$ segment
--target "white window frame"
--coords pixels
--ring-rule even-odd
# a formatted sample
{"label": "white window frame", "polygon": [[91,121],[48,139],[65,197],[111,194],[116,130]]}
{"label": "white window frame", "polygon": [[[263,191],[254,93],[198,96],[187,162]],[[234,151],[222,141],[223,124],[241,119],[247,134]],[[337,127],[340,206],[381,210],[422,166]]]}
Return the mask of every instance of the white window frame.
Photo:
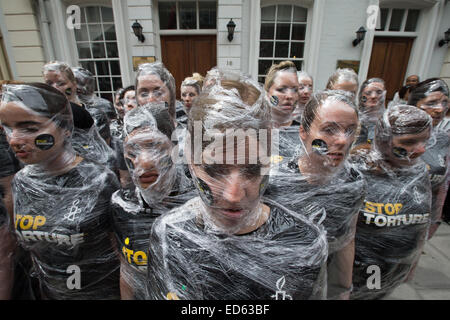
{"label": "white window frame", "polygon": [[[418,37],[418,30],[421,24],[422,15],[422,11],[418,8],[391,7],[381,7],[380,9],[388,9],[388,14],[384,30],[375,30],[375,36],[380,36],[401,37]],[[390,24],[392,15],[394,9],[406,10],[404,14],[403,14],[401,26],[399,31],[389,31]],[[412,32],[404,31],[406,24],[407,18],[410,10],[419,10],[419,16],[416,25],[416,31]],[[381,18],[381,10],[380,11],[380,20]]]}
{"label": "white window frame", "polygon": [[314,77],[316,76],[318,65],[318,56],[320,41],[320,36],[322,28],[322,21],[325,5],[325,0],[288,0],[284,1],[268,0],[251,0],[250,5],[250,20],[250,35],[252,35],[249,50],[249,73],[256,81],[258,78],[258,68],[260,45],[261,13],[261,8],[272,5],[294,5],[302,7],[308,10],[307,17],[303,63],[303,70],[306,71]]}

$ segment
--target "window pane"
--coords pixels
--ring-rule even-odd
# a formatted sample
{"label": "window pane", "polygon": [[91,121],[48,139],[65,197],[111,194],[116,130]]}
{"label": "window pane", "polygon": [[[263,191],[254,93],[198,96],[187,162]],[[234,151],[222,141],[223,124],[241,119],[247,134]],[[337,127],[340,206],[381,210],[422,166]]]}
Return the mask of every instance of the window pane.
{"label": "window pane", "polygon": [[215,1],[200,1],[199,4],[199,25],[200,29],[216,29],[217,27],[217,2]]}
{"label": "window pane", "polygon": [[88,28],[90,36],[90,40],[93,41],[102,41],[104,40],[103,36],[102,27],[100,24],[95,24],[97,25],[88,25]]}
{"label": "window pane", "polygon": [[89,41],[87,27],[86,25],[81,25],[81,28],[79,29],[74,29],[76,41]]}
{"label": "window pane", "polygon": [[90,47],[89,43],[77,43],[78,54],[80,59],[92,59]]}
{"label": "window pane", "polygon": [[261,8],[261,20],[264,21],[274,21],[275,19],[275,6],[268,6],[270,7],[265,7]]}
{"label": "window pane", "polygon": [[81,12],[81,22],[82,24],[86,23],[86,11],[84,7],[79,8],[81,9],[80,14]]}
{"label": "window pane", "polygon": [[106,7],[101,7],[102,18],[103,22],[114,22],[113,12],[112,8]]}
{"label": "window pane", "polygon": [[104,99],[109,100],[111,103],[113,100],[113,94],[111,93],[101,93],[101,97]]}
{"label": "window pane", "polygon": [[275,53],[275,57],[288,57],[289,42],[276,42]]}
{"label": "window pane", "polygon": [[262,23],[261,26],[261,33],[260,38],[263,39],[274,39],[274,24],[270,23]]}
{"label": "window pane", "polygon": [[260,42],[260,57],[273,57],[273,42]]}
{"label": "window pane", "polygon": [[292,40],[305,40],[306,26],[307,25],[301,25],[293,24],[292,27]]}
{"label": "window pane", "polygon": [[90,23],[97,23],[101,22],[100,17],[100,12],[99,7],[88,7],[86,8],[87,18],[87,22]]}
{"label": "window pane", "polygon": [[158,4],[159,8],[160,28],[161,29],[176,29],[177,27],[176,5],[176,2],[159,2]]}
{"label": "window pane", "polygon": [[420,12],[420,10],[417,10],[411,9],[408,11],[408,15],[404,31],[411,32],[417,31],[416,30],[417,24]]}
{"label": "window pane", "polygon": [[105,47],[104,48],[104,43],[92,43],[93,57],[96,58],[106,58]]}
{"label": "window pane", "polygon": [[290,5],[278,5],[278,9],[277,20],[283,22],[291,22],[291,16],[292,6]]}
{"label": "window pane", "polygon": [[90,61],[81,61],[80,63],[82,67],[88,70],[93,74],[95,75],[95,71],[94,62]]}
{"label": "window pane", "polygon": [[276,39],[285,40],[289,40],[290,34],[290,24],[277,24]]}
{"label": "window pane", "polygon": [[113,24],[107,24],[103,25],[103,26],[105,34],[105,40],[111,41],[115,41],[116,40],[116,36],[115,27]]}
{"label": "window pane", "polygon": [[307,20],[307,14],[308,10],[305,8],[294,6],[294,11],[293,22],[306,22]]}
{"label": "window pane", "polygon": [[258,82],[262,84],[264,84],[265,80],[265,77],[258,77]]}
{"label": "window pane", "polygon": [[272,64],[272,60],[259,60],[258,73],[259,74],[263,75],[267,74],[268,71]]}
{"label": "window pane", "polygon": [[106,43],[107,54],[108,58],[119,58],[118,51],[117,43],[113,42],[111,43]]}
{"label": "window pane", "polygon": [[195,29],[197,28],[196,15],[196,2],[179,2],[180,25],[181,30],[182,29]]}
{"label": "window pane", "polygon": [[405,11],[404,9],[393,9],[390,24],[389,31],[400,31],[402,21]]}
{"label": "window pane", "polygon": [[296,58],[303,58],[304,50],[304,43],[291,43],[291,52],[290,57],[295,59]]}
{"label": "window pane", "polygon": [[111,73],[111,75],[121,75],[120,68],[120,66],[119,61],[110,61]]}
{"label": "window pane", "polygon": [[388,13],[389,13],[389,9],[385,8],[383,8],[379,11],[381,11],[381,18],[380,25],[380,29],[375,29],[379,31],[384,31],[386,25]]}
{"label": "window pane", "polygon": [[112,77],[113,89],[115,91],[116,91],[121,88],[122,88],[122,82],[121,77]]}
{"label": "window pane", "polygon": [[107,75],[111,74],[109,72],[108,62],[106,61],[96,61],[95,64],[96,62],[97,71],[97,75]]}
{"label": "window pane", "polygon": [[100,91],[112,91],[111,82],[110,78],[108,77],[100,77],[98,78],[99,86]]}

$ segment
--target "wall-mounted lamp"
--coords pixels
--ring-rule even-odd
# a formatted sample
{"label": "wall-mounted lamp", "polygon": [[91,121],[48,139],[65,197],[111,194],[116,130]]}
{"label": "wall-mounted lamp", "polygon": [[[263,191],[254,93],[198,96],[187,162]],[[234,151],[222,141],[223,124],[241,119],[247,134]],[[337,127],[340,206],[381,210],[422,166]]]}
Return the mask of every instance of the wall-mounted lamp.
{"label": "wall-mounted lamp", "polygon": [[441,47],[445,44],[450,42],[450,27],[444,34],[444,39],[440,40],[439,45],[438,43],[439,47]]}
{"label": "wall-mounted lamp", "polygon": [[230,42],[232,41],[234,36],[234,32],[236,25],[232,19],[231,18],[227,25],[228,33],[228,39]]}
{"label": "wall-mounted lamp", "polygon": [[358,31],[356,31],[357,38],[353,40],[353,45],[354,47],[358,45],[361,41],[363,41],[365,37],[365,33],[367,32],[363,26],[361,26]]}
{"label": "wall-mounted lamp", "polygon": [[137,19],[135,23],[133,23],[132,28],[135,35],[141,43],[145,41],[145,37],[142,32],[143,28],[138,22]]}

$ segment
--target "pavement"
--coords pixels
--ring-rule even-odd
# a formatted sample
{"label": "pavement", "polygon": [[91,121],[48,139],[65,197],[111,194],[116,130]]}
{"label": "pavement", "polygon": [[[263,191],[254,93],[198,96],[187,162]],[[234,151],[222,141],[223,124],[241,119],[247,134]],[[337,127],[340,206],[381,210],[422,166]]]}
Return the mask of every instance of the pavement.
{"label": "pavement", "polygon": [[414,277],[410,281],[399,286],[392,294],[385,298],[385,300],[450,300],[450,225],[443,222],[438,229],[432,239],[425,244],[423,252],[418,264]]}

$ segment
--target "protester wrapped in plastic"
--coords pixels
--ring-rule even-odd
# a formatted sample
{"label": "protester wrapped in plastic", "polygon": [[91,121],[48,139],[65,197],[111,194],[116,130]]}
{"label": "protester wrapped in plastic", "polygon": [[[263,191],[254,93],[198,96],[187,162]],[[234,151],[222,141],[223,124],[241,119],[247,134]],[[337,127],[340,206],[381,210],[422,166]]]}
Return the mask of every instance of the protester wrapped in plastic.
{"label": "protester wrapped in plastic", "polygon": [[355,101],[359,85],[358,76],[353,69],[345,68],[338,68],[329,78],[326,85],[326,90],[340,90],[347,91],[353,94]]}
{"label": "protester wrapped in plastic", "polygon": [[352,160],[364,176],[367,183],[367,192],[364,205],[359,215],[356,234],[355,258],[353,274],[353,291],[351,299],[379,299],[389,294],[408,277],[412,268],[420,257],[430,221],[431,199],[431,189],[427,170],[424,163],[419,157],[423,154],[431,131],[431,117],[417,108],[405,105],[398,105],[387,109],[382,117],[378,121],[375,131],[375,138],[370,149],[362,148],[356,150]]}
{"label": "protester wrapped in plastic", "polygon": [[89,110],[80,100],[77,95],[77,81],[71,68],[65,62],[53,61],[46,64],[43,69],[43,73],[46,83],[63,93],[70,102],[71,109],[73,114],[73,121],[75,125],[73,130],[72,141],[73,148],[82,156],[87,159],[99,162],[100,163],[106,165],[111,157],[114,157],[114,152],[103,140],[98,131],[94,125],[95,123],[90,115]]}
{"label": "protester wrapped in plastic", "polygon": [[358,138],[355,143],[355,146],[361,144],[366,143],[370,144],[374,140],[375,128],[377,121],[383,114],[385,110],[386,90],[384,80],[377,78],[372,78],[363,82],[360,88],[358,97],[359,99],[359,109],[361,126]]}
{"label": "protester wrapped in plastic", "polygon": [[354,237],[358,214],[364,199],[366,186],[362,175],[346,160],[357,133],[358,122],[358,112],[350,94],[344,91],[325,91],[315,93],[305,108],[299,130],[301,139],[298,145],[288,145],[292,149],[297,151],[293,157],[273,157],[271,178],[265,195],[296,212],[302,212],[308,217],[318,210],[326,211],[326,217],[322,223],[326,231],[329,249],[328,264],[328,284],[327,299],[348,299],[352,285],[352,272],[354,253]]}
{"label": "protester wrapped in plastic", "polygon": [[428,237],[431,238],[434,234],[442,220],[442,212],[448,188],[447,180],[449,175],[448,170],[449,165],[450,139],[449,133],[437,127],[442,120],[443,120],[448,110],[449,93],[449,89],[446,83],[442,80],[438,78],[432,78],[419,83],[411,93],[409,97],[409,104],[415,106],[428,113],[433,118],[433,128],[430,139],[428,141],[425,152],[422,157],[427,165],[429,171],[432,189],[432,208],[430,232]]}
{"label": "protester wrapped in plastic", "polygon": [[39,295],[43,299],[119,299],[119,262],[111,241],[110,201],[112,193],[119,188],[117,179],[113,173],[105,167],[77,155],[71,145],[71,135],[73,128],[72,115],[69,103],[62,93],[48,85],[36,83],[32,84],[7,86],[4,92],[0,109],[0,119],[7,135],[11,147],[25,167],[15,175],[13,182],[14,206],[14,224],[17,238],[21,248],[30,253],[33,263],[32,276],[38,278],[40,290]]}
{"label": "protester wrapped in plastic", "polygon": [[96,87],[94,75],[88,70],[84,68],[80,67],[73,67],[72,70],[76,79],[77,83],[77,95],[80,101],[85,104],[87,108],[94,108],[99,109],[104,112],[108,116],[109,120],[115,119],[117,115],[114,107],[112,103],[108,100],[98,97],[95,93],[95,87]]}
{"label": "protester wrapped in plastic", "polygon": [[199,73],[195,73],[190,77],[185,78],[182,83],[180,88],[180,92],[183,112],[177,112],[177,121],[187,126],[187,115],[192,105],[193,100],[200,94],[203,86],[203,77]]}
{"label": "protester wrapped in plastic", "polygon": [[150,231],[153,223],[156,218],[183,204],[198,195],[190,179],[186,177],[183,166],[175,164],[172,160],[173,144],[171,136],[174,129],[169,116],[165,103],[151,103],[133,110],[126,114],[124,126],[125,135],[124,146],[126,162],[134,184],[131,188],[116,191],[112,197],[114,225],[117,244],[121,255],[121,293],[122,299],[145,299],[145,294],[148,244]]}
{"label": "protester wrapped in plastic", "polygon": [[301,123],[301,117],[304,109],[306,105],[309,101],[313,92],[313,78],[308,73],[304,71],[298,72],[299,92],[299,97],[298,104],[296,108],[293,113],[293,124],[298,125]]}
{"label": "protester wrapped in plastic", "polygon": [[[239,75],[233,80],[221,79],[196,99],[189,115],[186,155],[194,182],[200,195],[156,220],[151,231],[148,264],[148,294],[150,299],[250,299],[319,299],[325,297],[325,265],[327,253],[326,237],[323,227],[271,200],[262,198],[267,185],[270,161],[271,110],[264,98],[264,90],[249,78],[242,82]],[[320,209],[316,215],[324,214]]]}

